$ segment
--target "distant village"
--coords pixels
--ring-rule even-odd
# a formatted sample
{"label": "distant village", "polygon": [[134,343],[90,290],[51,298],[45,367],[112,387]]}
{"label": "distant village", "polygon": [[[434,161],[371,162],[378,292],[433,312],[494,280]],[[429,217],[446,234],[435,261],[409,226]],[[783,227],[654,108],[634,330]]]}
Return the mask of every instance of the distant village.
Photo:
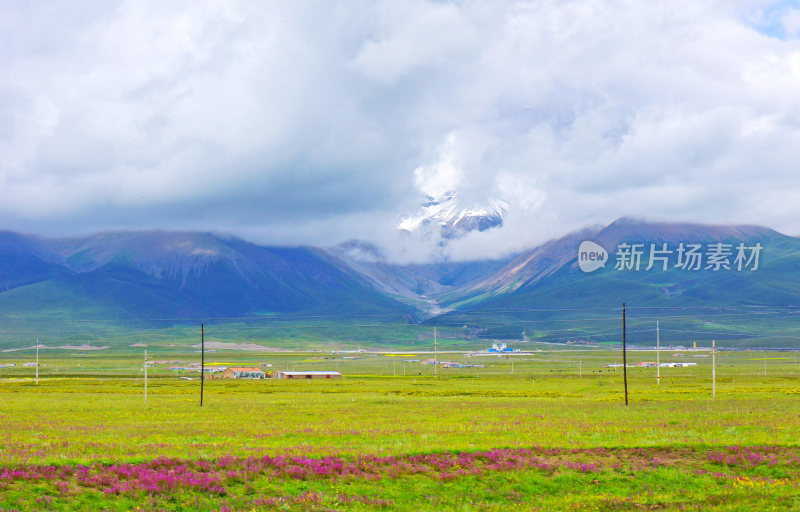
{"label": "distant village", "polygon": [[[272,364],[266,363],[231,365],[216,363],[209,363],[204,366],[199,362],[186,363],[179,360],[147,360],[146,368],[160,366],[168,371],[175,372],[180,379],[191,380],[198,378],[187,374],[202,372],[205,379],[338,379],[343,377],[339,371],[329,370],[273,370]],[[416,354],[386,354],[402,357],[401,363],[435,366],[439,368],[467,369],[472,368],[486,368],[484,364],[443,359],[437,357],[422,359],[409,358]],[[530,355],[534,353],[509,347],[505,342],[494,342],[488,348],[464,354],[467,358],[485,356],[505,357]],[[360,349],[336,350],[331,352],[334,357],[314,357],[313,359],[321,361],[330,359],[345,360],[360,360],[364,354],[376,355],[375,351]],[[698,366],[695,362],[681,361],[661,362],[644,361],[626,365],[627,368],[641,367],[684,368]],[[705,353],[671,353],[672,358],[697,357],[709,357]],[[666,349],[679,350],[698,351],[696,346],[692,348],[670,346]],[[36,362],[24,362],[19,365],[27,368],[41,366]],[[604,364],[605,368],[616,369],[624,366],[620,363]],[[0,369],[16,367],[17,363],[0,364]],[[208,354],[216,351],[207,349]]]}
{"label": "distant village", "polygon": [[[343,377],[339,371],[319,370],[273,370],[271,364],[262,363],[258,366],[221,366],[217,364],[206,365],[203,370],[205,377],[211,379],[337,379]],[[442,368],[485,368],[484,364],[467,363],[449,360],[441,360],[435,357],[426,359],[415,359],[403,358],[402,363],[409,364],[433,365]],[[488,348],[465,355],[468,356],[485,356],[522,355],[527,354],[517,349],[513,349],[501,342],[495,342]],[[164,365],[169,365],[168,370],[176,372],[201,372],[201,364],[196,362],[184,365],[182,361],[164,361],[150,361],[147,366]],[[695,362],[640,362],[627,367],[653,367],[676,368],[696,366]],[[355,354],[370,353],[365,350],[337,350],[332,352],[343,360],[354,360],[361,359],[360,355]],[[622,368],[622,364],[608,364],[605,368]],[[672,357],[683,357],[685,354],[677,353]]]}

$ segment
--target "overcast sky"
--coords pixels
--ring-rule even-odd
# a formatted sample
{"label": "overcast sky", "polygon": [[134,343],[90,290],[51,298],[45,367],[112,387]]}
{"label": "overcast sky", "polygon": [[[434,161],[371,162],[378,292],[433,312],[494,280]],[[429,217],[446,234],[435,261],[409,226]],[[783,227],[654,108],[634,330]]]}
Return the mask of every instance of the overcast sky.
{"label": "overcast sky", "polygon": [[403,216],[415,212],[424,194],[455,189],[467,205],[501,198],[510,204],[505,228],[467,236],[447,249],[453,258],[494,255],[627,215],[654,220],[760,224],[800,235],[800,6],[797,1],[456,1],[222,1],[40,2],[0,0],[0,228],[51,235],[118,229],[183,229],[227,231],[261,243],[330,245],[352,238],[376,241],[398,258],[413,252],[393,228]]}

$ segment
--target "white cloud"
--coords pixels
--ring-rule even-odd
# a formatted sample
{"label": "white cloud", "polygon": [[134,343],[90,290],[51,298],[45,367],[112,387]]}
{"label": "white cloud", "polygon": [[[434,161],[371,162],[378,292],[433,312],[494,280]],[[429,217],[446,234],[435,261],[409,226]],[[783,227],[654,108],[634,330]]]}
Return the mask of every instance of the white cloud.
{"label": "white cloud", "polygon": [[469,51],[480,43],[474,25],[480,20],[470,19],[467,12],[454,4],[419,1],[392,0],[383,2],[375,14],[375,23],[371,28],[373,35],[361,47],[353,62],[354,67],[370,79],[386,82],[393,82],[418,70],[425,71],[437,66],[449,67],[450,61],[469,57]]}
{"label": "white cloud", "polygon": [[0,222],[4,227],[51,233],[127,227],[212,228],[252,236],[265,243],[327,244],[355,237],[381,241],[391,254],[420,258],[431,251],[396,238],[393,227],[402,215],[415,211],[422,193],[437,194],[456,187],[467,204],[499,196],[512,205],[505,228],[472,235],[447,247],[447,257],[460,258],[495,253],[625,215],[661,219],[764,224],[800,235],[800,180],[795,163],[800,160],[800,48],[797,7],[785,2],[690,0],[669,3],[598,1],[399,2],[241,2],[186,2],[125,1],[43,9],[0,4],[0,53],[4,67],[0,82]]}
{"label": "white cloud", "polygon": [[782,26],[788,38],[797,38],[800,34],[800,9],[789,9],[783,16],[781,20]]}
{"label": "white cloud", "polygon": [[461,148],[456,134],[449,134],[440,153],[438,161],[430,166],[422,166],[415,169],[414,174],[416,187],[423,193],[436,199],[446,193],[459,189],[462,184],[462,173]]}

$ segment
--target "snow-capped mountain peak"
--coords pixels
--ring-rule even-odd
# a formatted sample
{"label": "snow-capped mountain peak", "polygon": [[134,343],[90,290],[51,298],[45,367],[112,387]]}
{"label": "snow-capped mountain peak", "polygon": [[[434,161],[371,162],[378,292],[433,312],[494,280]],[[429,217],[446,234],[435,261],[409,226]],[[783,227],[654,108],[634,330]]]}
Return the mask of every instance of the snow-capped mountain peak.
{"label": "snow-capped mountain peak", "polygon": [[425,200],[418,211],[413,215],[403,218],[397,226],[398,230],[406,232],[428,232],[438,229],[443,238],[454,238],[471,231],[484,231],[495,227],[502,226],[505,213],[508,211],[508,203],[502,200],[494,199],[489,199],[487,205],[481,205],[465,207],[460,203],[457,192],[450,191],[439,197],[426,196]]}

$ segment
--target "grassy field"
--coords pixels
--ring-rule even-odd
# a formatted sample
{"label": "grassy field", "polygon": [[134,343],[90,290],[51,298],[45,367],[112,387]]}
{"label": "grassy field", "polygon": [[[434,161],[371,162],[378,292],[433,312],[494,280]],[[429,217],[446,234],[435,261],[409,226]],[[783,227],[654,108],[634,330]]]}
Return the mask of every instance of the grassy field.
{"label": "grassy field", "polygon": [[[182,380],[198,373],[169,371],[170,362],[148,369],[148,402],[145,406],[142,354],[112,355],[103,353],[41,354],[40,383],[33,382],[32,351],[2,353],[0,364],[15,364],[0,371],[0,510],[15,510],[477,510],[800,510],[800,403],[800,369],[792,352],[722,352],[717,354],[716,399],[712,401],[711,360],[707,352],[662,351],[661,360],[693,362],[697,367],[661,369],[661,383],[656,385],[655,368],[628,368],[630,406],[624,406],[622,369],[606,367],[622,361],[618,351],[552,348],[525,355],[466,357],[463,352],[439,354],[439,359],[483,365],[475,368],[438,369],[406,360],[426,360],[430,353],[389,354],[310,352],[259,353],[220,351],[206,355],[208,365],[263,364],[272,369],[339,369],[345,378],[327,381],[253,381],[205,380],[203,408],[199,407],[199,380]],[[188,363],[197,360],[196,352],[172,352],[163,346],[150,359]],[[656,360],[653,351],[629,352],[629,364]]]}

